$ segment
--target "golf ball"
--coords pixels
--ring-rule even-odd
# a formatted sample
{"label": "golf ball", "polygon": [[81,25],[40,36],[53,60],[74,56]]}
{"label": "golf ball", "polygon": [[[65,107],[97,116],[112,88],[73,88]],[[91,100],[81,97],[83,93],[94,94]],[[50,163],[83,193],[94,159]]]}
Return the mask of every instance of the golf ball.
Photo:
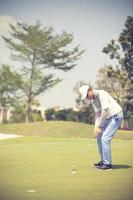
{"label": "golf ball", "polygon": [[72,174],[75,175],[76,173],[76,171],[73,171]]}
{"label": "golf ball", "polygon": [[30,189],[26,191],[32,193],[36,192],[36,190]]}

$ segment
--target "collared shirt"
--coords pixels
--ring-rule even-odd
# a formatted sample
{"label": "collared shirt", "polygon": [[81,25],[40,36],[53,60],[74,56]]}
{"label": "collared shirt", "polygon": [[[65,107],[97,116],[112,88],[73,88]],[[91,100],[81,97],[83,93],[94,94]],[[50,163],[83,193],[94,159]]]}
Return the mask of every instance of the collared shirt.
{"label": "collared shirt", "polygon": [[[96,114],[95,122],[95,126],[102,126],[102,125],[104,121],[104,120],[108,119],[113,116],[121,112],[122,112],[122,108],[120,106],[113,98],[110,94],[103,90],[93,90],[94,92],[94,99],[90,100],[91,104],[92,103],[94,110]],[[103,115],[103,113],[106,113],[106,115]]]}

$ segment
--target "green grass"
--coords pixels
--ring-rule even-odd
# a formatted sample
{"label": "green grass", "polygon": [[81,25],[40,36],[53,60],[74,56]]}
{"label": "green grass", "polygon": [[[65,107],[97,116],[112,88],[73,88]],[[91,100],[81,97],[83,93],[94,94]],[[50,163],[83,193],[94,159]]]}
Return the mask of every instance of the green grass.
{"label": "green grass", "polygon": [[[45,122],[39,122],[26,124],[20,123],[22,124],[8,124],[0,125],[0,132],[3,133],[10,133],[28,136],[42,136],[47,137],[70,138],[92,138],[93,136],[93,126],[91,125],[80,123],[73,122],[57,121],[47,121]],[[127,131],[119,130],[115,137],[115,138],[124,139],[133,139],[133,131]]]}
{"label": "green grass", "polygon": [[[32,136],[7,140],[0,142],[0,200],[69,200],[89,200],[87,199],[94,200],[132,200],[133,170],[133,159],[132,161],[133,144],[133,140],[114,140],[112,145],[113,151],[113,159],[115,168],[111,171],[98,171],[92,167],[92,163],[98,160],[97,149],[96,143],[94,139],[77,139],[73,138],[67,139],[36,137]],[[74,163],[77,167],[77,171],[76,175],[72,175],[72,166]],[[35,192],[28,192],[28,190],[35,190]]]}
{"label": "green grass", "polygon": [[8,124],[0,125],[0,132],[5,133],[12,133],[17,134],[37,136],[54,137],[86,137],[90,135],[93,129],[93,126],[87,125],[87,124],[71,122],[59,121],[46,121],[44,122],[40,122],[24,124]]}
{"label": "green grass", "polygon": [[[112,153],[114,168],[112,171],[98,171],[91,165],[96,161],[98,161],[97,145],[95,139],[92,139],[93,131],[93,127],[86,124],[75,123],[71,122],[41,122],[41,123],[2,125],[0,127],[0,132],[22,134],[26,137],[3,140],[0,141],[0,200],[108,200],[129,200],[133,199],[132,189],[133,181],[133,155],[132,157],[133,147],[132,132],[119,131],[112,143]],[[76,175],[72,175],[72,165],[76,163],[77,171]],[[35,191],[33,192],[28,192],[28,190]]]}

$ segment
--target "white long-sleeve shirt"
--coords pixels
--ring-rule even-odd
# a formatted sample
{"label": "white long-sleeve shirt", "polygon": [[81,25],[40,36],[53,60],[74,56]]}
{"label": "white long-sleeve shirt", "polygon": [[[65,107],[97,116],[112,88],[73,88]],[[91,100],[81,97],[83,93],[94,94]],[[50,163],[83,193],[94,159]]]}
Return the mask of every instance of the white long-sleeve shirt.
{"label": "white long-sleeve shirt", "polygon": [[94,92],[94,99],[91,100],[91,102],[93,106],[94,110],[96,114],[95,121],[95,127],[100,126],[98,127],[102,127],[103,124],[106,119],[108,119],[113,116],[121,112],[122,112],[122,108],[120,106],[113,98],[110,94],[103,90],[93,90]]}

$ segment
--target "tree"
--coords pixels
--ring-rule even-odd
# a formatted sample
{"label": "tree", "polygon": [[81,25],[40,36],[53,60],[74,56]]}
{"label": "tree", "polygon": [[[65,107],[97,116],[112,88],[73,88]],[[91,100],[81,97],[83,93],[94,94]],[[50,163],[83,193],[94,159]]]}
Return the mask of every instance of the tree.
{"label": "tree", "polygon": [[111,40],[111,41],[107,46],[103,48],[103,52],[109,55],[111,59],[117,59],[120,65],[126,69],[128,73],[130,79],[131,78],[132,80],[133,76],[133,17],[129,16],[126,21],[125,24],[125,28],[120,35],[117,42],[115,40]]}
{"label": "tree", "polygon": [[[19,123],[17,122],[21,123],[25,121],[26,111],[26,106],[25,101],[21,100],[23,99],[16,99],[18,98],[14,99],[13,103],[12,104],[13,110],[12,108],[12,113],[11,117],[10,122],[15,123]],[[37,109],[40,105],[39,101],[35,99],[33,99],[32,103],[31,101],[31,106],[30,121],[33,122],[37,121],[41,121],[43,120],[41,116],[41,114]],[[33,108],[34,106],[34,110]]]}
{"label": "tree", "polygon": [[3,37],[8,46],[12,52],[11,56],[13,60],[21,61],[23,64],[19,69],[21,74],[23,78],[22,90],[26,98],[27,109],[26,110],[27,115],[26,116],[26,121],[28,122],[30,118],[31,108],[31,103],[34,98],[44,92],[48,89],[53,87],[62,80],[57,77],[57,79],[53,73],[47,73],[46,69],[51,70],[49,69],[61,70],[66,72],[72,69],[76,66],[76,62],[80,57],[84,50],[80,50],[79,45],[73,48],[69,46],[72,44],[74,38],[73,34],[69,34],[63,31],[60,35],[58,34],[54,34],[54,29],[51,27],[42,27],[41,23],[38,21],[33,25],[28,25],[24,23],[19,23],[15,26],[10,24],[10,37]]}
{"label": "tree", "polygon": [[46,110],[45,115],[46,113],[46,120],[55,120],[72,121],[86,123],[90,123],[90,124],[94,123],[94,113],[92,107],[86,107],[88,108],[83,108],[80,110],[76,111],[71,108],[69,109],[58,110],[58,111],[54,109],[50,109]]}
{"label": "tree", "polygon": [[122,68],[117,66],[114,69],[111,65],[109,66],[105,66],[99,70],[98,74],[98,78],[96,82],[97,88],[99,89],[103,89],[109,92],[119,104],[121,104],[122,107],[124,107],[126,99],[127,93],[127,88],[130,88],[131,84],[131,82],[128,77],[128,74],[126,70]]}
{"label": "tree", "polygon": [[26,116],[25,110],[25,106],[24,102],[18,101],[15,99],[15,101],[13,103],[13,107],[11,116],[10,121],[10,123],[21,123],[25,121],[25,114]]}
{"label": "tree", "polygon": [[20,74],[19,74],[16,72],[12,70],[11,71],[11,67],[7,65],[4,65],[0,66],[0,106],[3,107],[7,107],[12,105],[14,101],[18,96],[19,89],[21,85],[22,81],[21,83],[21,78]]}
{"label": "tree", "polygon": [[119,37],[117,42],[114,40],[111,41],[107,46],[103,48],[103,52],[109,55],[111,59],[115,59],[118,60],[119,63],[122,69],[123,67],[128,73],[128,78],[129,78],[131,82],[130,87],[127,88],[127,94],[126,96],[127,100],[126,100],[124,108],[125,112],[125,116],[132,116],[133,114],[133,17],[129,16],[128,16],[126,21],[125,23],[125,27],[121,33]]}

